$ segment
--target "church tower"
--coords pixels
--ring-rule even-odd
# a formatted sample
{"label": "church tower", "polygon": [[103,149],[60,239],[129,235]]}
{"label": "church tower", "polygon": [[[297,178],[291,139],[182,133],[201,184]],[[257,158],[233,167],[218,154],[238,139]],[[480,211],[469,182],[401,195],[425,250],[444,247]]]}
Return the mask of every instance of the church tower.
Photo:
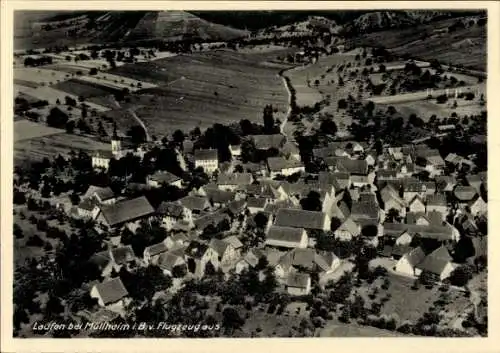
{"label": "church tower", "polygon": [[121,141],[119,137],[115,134],[114,134],[111,140],[111,147],[112,153],[115,157],[120,158],[121,150]]}

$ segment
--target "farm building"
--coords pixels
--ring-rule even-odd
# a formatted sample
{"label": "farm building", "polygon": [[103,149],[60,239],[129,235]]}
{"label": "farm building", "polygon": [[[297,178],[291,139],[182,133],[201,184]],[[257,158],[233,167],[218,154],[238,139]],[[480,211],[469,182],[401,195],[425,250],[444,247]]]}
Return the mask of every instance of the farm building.
{"label": "farm building", "polygon": [[295,209],[280,209],[277,213],[274,225],[278,226],[300,228],[315,230],[322,230],[326,231],[330,230],[331,220],[326,213],[314,211],[310,211]]}
{"label": "farm building", "polygon": [[308,244],[308,237],[305,229],[288,227],[271,226],[267,234],[265,244],[267,246],[282,248],[306,248]]}
{"label": "farm building", "polygon": [[167,171],[159,171],[146,177],[146,181],[147,185],[157,188],[163,185],[168,185],[175,186],[181,189],[182,185],[182,179],[179,177]]}
{"label": "farm building", "polygon": [[97,222],[102,224],[110,228],[115,228],[126,225],[133,231],[138,228],[138,222],[143,219],[153,216],[154,212],[153,208],[146,198],[143,196],[138,198],[118,202],[112,205],[101,206],[101,212],[97,218]]}

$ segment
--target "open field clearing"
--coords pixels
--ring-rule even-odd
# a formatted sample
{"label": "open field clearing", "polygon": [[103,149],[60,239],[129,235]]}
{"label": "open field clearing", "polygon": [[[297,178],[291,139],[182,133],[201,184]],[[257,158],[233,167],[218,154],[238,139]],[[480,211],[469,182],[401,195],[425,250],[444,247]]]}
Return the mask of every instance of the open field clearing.
{"label": "open field clearing", "polygon": [[84,75],[89,73],[90,72],[90,68],[84,68],[75,64],[72,64],[68,62],[69,63],[63,63],[53,64],[45,67],[55,70],[66,73],[67,74],[73,75],[79,73],[84,74]]}
{"label": "open field clearing", "polygon": [[[216,123],[230,123],[245,119],[261,122],[263,108],[268,104],[272,104],[275,109],[275,118],[283,120],[288,107],[288,95],[282,80],[278,74],[279,68],[271,69],[262,65],[263,57],[259,55],[243,54],[230,51],[214,51],[187,55],[183,55],[147,63],[130,64],[110,71],[114,74],[156,84],[159,87],[142,90],[136,94],[131,95],[131,102],[123,105],[125,109],[132,108],[151,130],[151,134],[167,133],[179,128],[189,131],[195,126],[206,127]],[[284,65],[281,68],[289,67]]]}
{"label": "open field clearing", "polygon": [[15,144],[14,155],[14,160],[15,164],[22,163],[26,161],[40,160],[46,157],[51,158],[56,156],[59,154],[64,155],[68,155],[71,150],[77,152],[80,150],[90,153],[97,150],[110,150],[110,144],[99,142],[88,137],[78,135],[63,133],[46,136],[20,141]]}
{"label": "open field clearing", "polygon": [[42,124],[37,123],[27,120],[19,120],[14,122],[14,142],[16,143],[24,140],[28,140],[34,138],[52,135],[64,132],[64,130],[54,128],[46,126]]}
{"label": "open field clearing", "polygon": [[445,118],[450,117],[452,113],[456,113],[458,117],[477,115],[487,108],[480,105],[477,98],[473,101],[465,101],[462,99],[457,99],[457,108],[452,108],[453,99],[450,99],[446,104],[438,104],[433,100],[422,100],[402,103],[388,104],[377,104],[377,106],[383,110],[386,110],[389,106],[393,106],[396,110],[398,115],[409,117],[412,113],[426,121],[428,121],[432,115],[436,115],[439,118]]}
{"label": "open field clearing", "polygon": [[117,89],[121,90],[125,88],[132,92],[141,89],[152,88],[157,86],[150,83],[134,80],[127,79],[120,76],[112,75],[108,75],[104,73],[104,74],[96,76],[83,76],[78,78],[79,81],[87,82],[92,84],[104,86],[113,89]]}
{"label": "open field clearing", "polygon": [[[435,306],[434,302],[439,299],[442,293],[436,285],[432,289],[428,289],[422,286],[415,290],[411,288],[413,284],[414,279],[396,275],[388,275],[389,283],[388,289],[381,288],[382,280],[378,279],[370,285],[365,285],[357,289],[358,294],[362,296],[367,303],[376,302],[380,302],[382,298],[388,296],[388,300],[382,305],[381,314],[389,315],[396,314],[399,318],[401,322],[408,320],[413,323],[422,317],[424,313]],[[462,311],[470,306],[470,302],[464,295],[462,291],[450,288],[448,294],[450,299],[448,304],[443,307],[449,318],[453,315],[458,316]],[[377,293],[375,299],[371,299],[367,294],[373,291],[377,287]]]}
{"label": "open field clearing", "polygon": [[[66,105],[61,104],[56,107],[63,112],[67,115],[68,115],[69,119],[76,119],[80,118],[82,114],[82,110],[80,108],[68,106]],[[47,117],[50,113],[50,111],[55,107],[53,106],[45,106],[43,107],[30,109],[30,112],[34,112],[39,114],[42,117]]]}
{"label": "open field clearing", "polygon": [[51,85],[57,82],[66,80],[68,78],[66,73],[54,70],[38,68],[15,68],[14,71],[14,78],[22,81],[27,81],[39,84]]}
{"label": "open field clearing", "polygon": [[[427,91],[421,91],[419,92],[409,93],[396,95],[392,96],[383,96],[371,97],[367,99],[375,103],[384,104],[393,104],[406,102],[410,102],[418,100],[423,100],[427,98]],[[472,92],[476,94],[478,90],[480,94],[485,94],[486,88],[484,84],[479,84],[470,86],[462,87],[460,89],[462,93]],[[436,97],[442,95],[446,93],[446,89],[433,90],[433,96]],[[449,89],[450,94],[454,93],[454,89]]]}
{"label": "open field clearing", "polygon": [[[36,98],[40,100],[46,100],[51,104],[55,104],[58,99],[61,103],[65,101],[65,97],[68,96],[78,101],[78,96],[56,89],[49,87],[40,87],[35,89],[14,84],[14,96],[20,93],[26,94]],[[91,110],[94,109],[99,112],[110,110],[107,108],[93,103],[87,102],[87,104]],[[67,81],[59,84],[62,85],[67,84]]]}
{"label": "open field clearing", "polygon": [[322,328],[319,334],[320,337],[388,337],[401,337],[408,336],[398,332],[380,329],[375,327],[367,326],[362,326],[354,323],[348,324],[343,323],[336,320],[330,320],[323,329]]}
{"label": "open field clearing", "polygon": [[[486,65],[487,51],[486,44],[486,27],[474,26],[448,33],[447,28],[455,22],[455,18],[429,24],[396,31],[383,31],[367,34],[357,40],[357,44],[371,46],[383,46],[398,55],[406,54],[419,59],[426,60],[436,59],[441,62],[448,63],[456,65],[460,64],[475,69],[486,71]],[[440,29],[444,32],[439,33]]]}
{"label": "open field clearing", "polygon": [[117,93],[120,89],[113,89],[109,87],[91,83],[81,79],[82,78],[76,78],[55,85],[52,87],[58,90],[63,91],[78,97],[81,96],[85,98],[90,98],[90,97],[110,95],[110,94]]}

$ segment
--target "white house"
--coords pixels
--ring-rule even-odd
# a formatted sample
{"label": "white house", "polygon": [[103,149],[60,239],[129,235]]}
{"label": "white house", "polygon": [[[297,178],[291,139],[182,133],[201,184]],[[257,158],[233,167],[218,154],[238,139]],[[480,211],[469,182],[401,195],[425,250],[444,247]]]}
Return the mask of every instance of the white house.
{"label": "white house", "polygon": [[193,218],[191,210],[177,203],[171,202],[162,202],[156,211],[156,213],[161,219],[162,225],[165,229],[170,230],[178,223],[181,222],[185,223],[189,227],[193,227]]}
{"label": "white house", "polygon": [[216,149],[199,149],[194,152],[195,162],[195,168],[202,167],[206,174],[211,174],[218,169],[218,155]]}
{"label": "white house", "polygon": [[417,247],[418,248],[413,249],[407,253],[402,256],[397,262],[395,267],[395,271],[404,275],[413,277],[417,275],[416,267],[419,263],[423,261],[425,257],[425,254],[421,248]]}
{"label": "white house", "polygon": [[182,185],[182,179],[179,177],[167,171],[159,171],[151,175],[148,175],[146,179],[146,184],[152,187],[158,188],[164,185],[168,185],[175,186],[181,189]]}
{"label": "white house", "polygon": [[97,299],[99,306],[104,307],[110,308],[110,309],[123,307],[125,298],[128,296],[128,291],[124,286],[120,278],[119,277],[97,284],[93,286],[90,292],[90,296]]}
{"label": "white house", "polygon": [[334,229],[334,234],[335,238],[341,240],[345,241],[350,240],[360,235],[360,227],[354,222],[352,218],[349,217],[345,219],[345,220],[335,231]]}
{"label": "white house", "polygon": [[304,172],[306,167],[299,161],[293,158],[287,159],[280,157],[269,157],[267,160],[270,176],[272,179],[278,175],[282,175],[287,176],[297,173]]}
{"label": "white house", "polygon": [[291,273],[288,277],[286,284],[287,292],[291,295],[295,296],[299,296],[308,295],[311,290],[311,278],[309,274],[294,272],[296,273]]}
{"label": "white house", "polygon": [[111,151],[103,150],[95,153],[92,157],[92,167],[95,169],[101,169],[108,170],[111,159],[115,157]]}
{"label": "white house", "polygon": [[306,248],[308,245],[308,238],[306,230],[301,228],[271,226],[266,236],[265,245],[268,246],[282,248]]}
{"label": "white house", "polygon": [[410,212],[412,212],[416,213],[421,212],[425,213],[426,209],[425,203],[423,202],[422,198],[418,195],[417,195],[413,197],[413,198],[409,203],[409,208]]}

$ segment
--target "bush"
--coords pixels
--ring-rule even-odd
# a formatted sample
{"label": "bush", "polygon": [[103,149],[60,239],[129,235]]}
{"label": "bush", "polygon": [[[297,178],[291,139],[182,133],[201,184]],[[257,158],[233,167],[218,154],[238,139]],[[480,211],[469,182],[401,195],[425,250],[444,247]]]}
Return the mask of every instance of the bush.
{"label": "bush", "polygon": [[14,236],[18,239],[23,238],[24,235],[22,230],[20,226],[16,223],[14,223],[13,228],[13,232]]}
{"label": "bush", "polygon": [[27,246],[41,247],[44,246],[44,241],[36,234],[32,236],[31,236],[26,243]]}

